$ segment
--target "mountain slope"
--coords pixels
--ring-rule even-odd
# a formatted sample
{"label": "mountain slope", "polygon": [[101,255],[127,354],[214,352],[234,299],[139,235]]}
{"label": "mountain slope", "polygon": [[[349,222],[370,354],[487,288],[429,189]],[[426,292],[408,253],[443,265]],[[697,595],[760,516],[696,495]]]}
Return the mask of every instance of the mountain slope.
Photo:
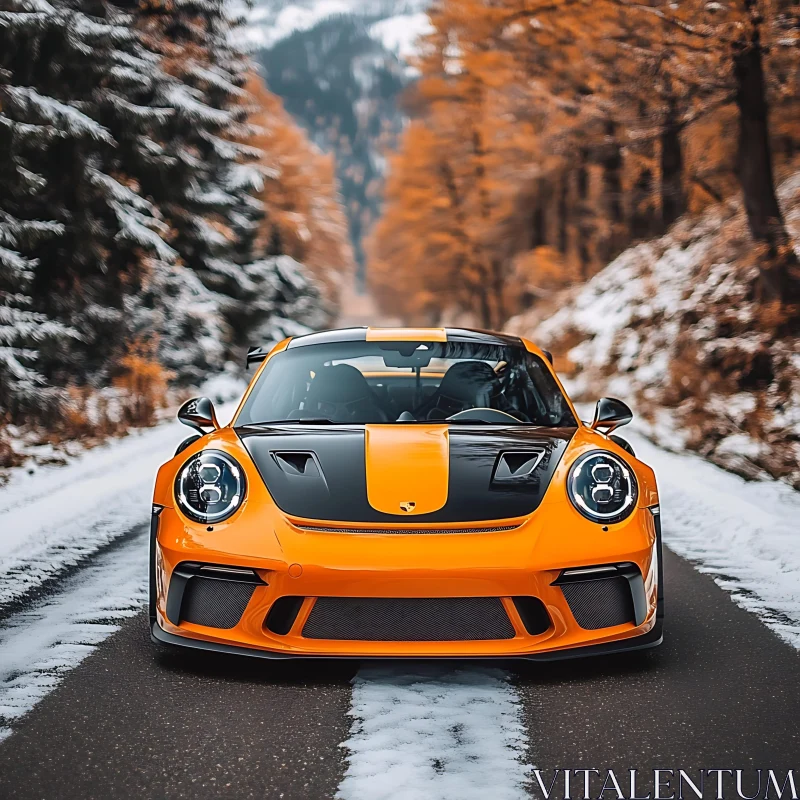
{"label": "mountain slope", "polygon": [[426,2],[393,3],[380,1],[324,0],[287,3],[268,0],[254,8],[248,35],[252,43],[263,45],[258,55],[270,89],[283,99],[286,109],[308,130],[312,139],[323,151],[335,153],[337,173],[348,214],[351,235],[363,283],[363,237],[379,214],[385,165],[384,152],[391,147],[406,121],[398,100],[415,75],[407,60],[412,54],[417,37],[427,29]]}
{"label": "mountain slope", "polygon": [[425,21],[415,16],[424,13],[429,5],[429,0],[408,0],[397,2],[390,0],[258,0],[249,16],[249,24],[246,37],[254,47],[267,49],[293,33],[310,30],[320,22],[332,17],[345,16],[379,21],[385,24],[372,33],[376,39],[382,39],[388,50],[396,50],[392,43],[415,23],[425,27]]}

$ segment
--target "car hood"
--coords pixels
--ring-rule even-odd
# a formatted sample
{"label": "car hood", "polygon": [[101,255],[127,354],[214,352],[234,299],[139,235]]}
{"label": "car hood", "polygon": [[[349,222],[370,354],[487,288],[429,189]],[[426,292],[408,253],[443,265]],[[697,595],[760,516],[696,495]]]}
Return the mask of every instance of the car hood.
{"label": "car hood", "polygon": [[440,425],[312,426],[287,426],[238,428],[237,432],[278,507],[287,515],[314,520],[380,524],[474,522],[527,516],[538,507],[575,430],[531,427],[473,428]]}

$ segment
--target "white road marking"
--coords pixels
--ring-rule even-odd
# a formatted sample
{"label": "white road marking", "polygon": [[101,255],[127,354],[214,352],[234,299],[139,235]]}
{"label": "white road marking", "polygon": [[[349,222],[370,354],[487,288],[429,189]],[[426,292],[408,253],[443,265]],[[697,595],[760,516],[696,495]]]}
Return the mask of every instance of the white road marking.
{"label": "white road marking", "polygon": [[363,667],[354,681],[351,715],[354,719],[350,738],[342,744],[348,751],[348,769],[336,796],[341,800],[482,800],[521,800],[526,797],[530,768],[526,763],[527,737],[517,694],[503,671],[490,668],[459,668],[450,664],[432,665],[409,665]]}

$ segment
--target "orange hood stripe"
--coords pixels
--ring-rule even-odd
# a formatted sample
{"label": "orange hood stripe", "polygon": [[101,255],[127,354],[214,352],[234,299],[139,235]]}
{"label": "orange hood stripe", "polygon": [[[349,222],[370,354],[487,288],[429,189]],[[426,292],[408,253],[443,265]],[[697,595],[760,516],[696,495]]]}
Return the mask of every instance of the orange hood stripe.
{"label": "orange hood stripe", "polygon": [[415,515],[435,512],[446,504],[448,497],[449,471],[449,431],[447,425],[367,425],[365,433],[365,460],[368,503],[379,512],[396,515],[401,514]]}

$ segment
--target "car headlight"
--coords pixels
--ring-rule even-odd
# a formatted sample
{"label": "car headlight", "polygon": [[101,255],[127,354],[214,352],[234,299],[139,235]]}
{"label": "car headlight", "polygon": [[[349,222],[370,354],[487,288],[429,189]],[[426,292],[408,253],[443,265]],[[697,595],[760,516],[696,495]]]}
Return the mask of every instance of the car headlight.
{"label": "car headlight", "polygon": [[187,461],[178,474],[175,486],[175,496],[180,509],[190,518],[201,523],[216,523],[228,518],[238,509],[244,499],[246,487],[244,472],[239,464],[231,457],[220,451],[208,450],[199,452]]}
{"label": "car headlight", "polygon": [[620,522],[631,514],[636,504],[638,493],[638,487],[633,470],[620,458],[607,452],[595,451],[583,455],[573,465],[568,476],[568,493],[573,504],[580,513],[594,522],[609,523]]}

